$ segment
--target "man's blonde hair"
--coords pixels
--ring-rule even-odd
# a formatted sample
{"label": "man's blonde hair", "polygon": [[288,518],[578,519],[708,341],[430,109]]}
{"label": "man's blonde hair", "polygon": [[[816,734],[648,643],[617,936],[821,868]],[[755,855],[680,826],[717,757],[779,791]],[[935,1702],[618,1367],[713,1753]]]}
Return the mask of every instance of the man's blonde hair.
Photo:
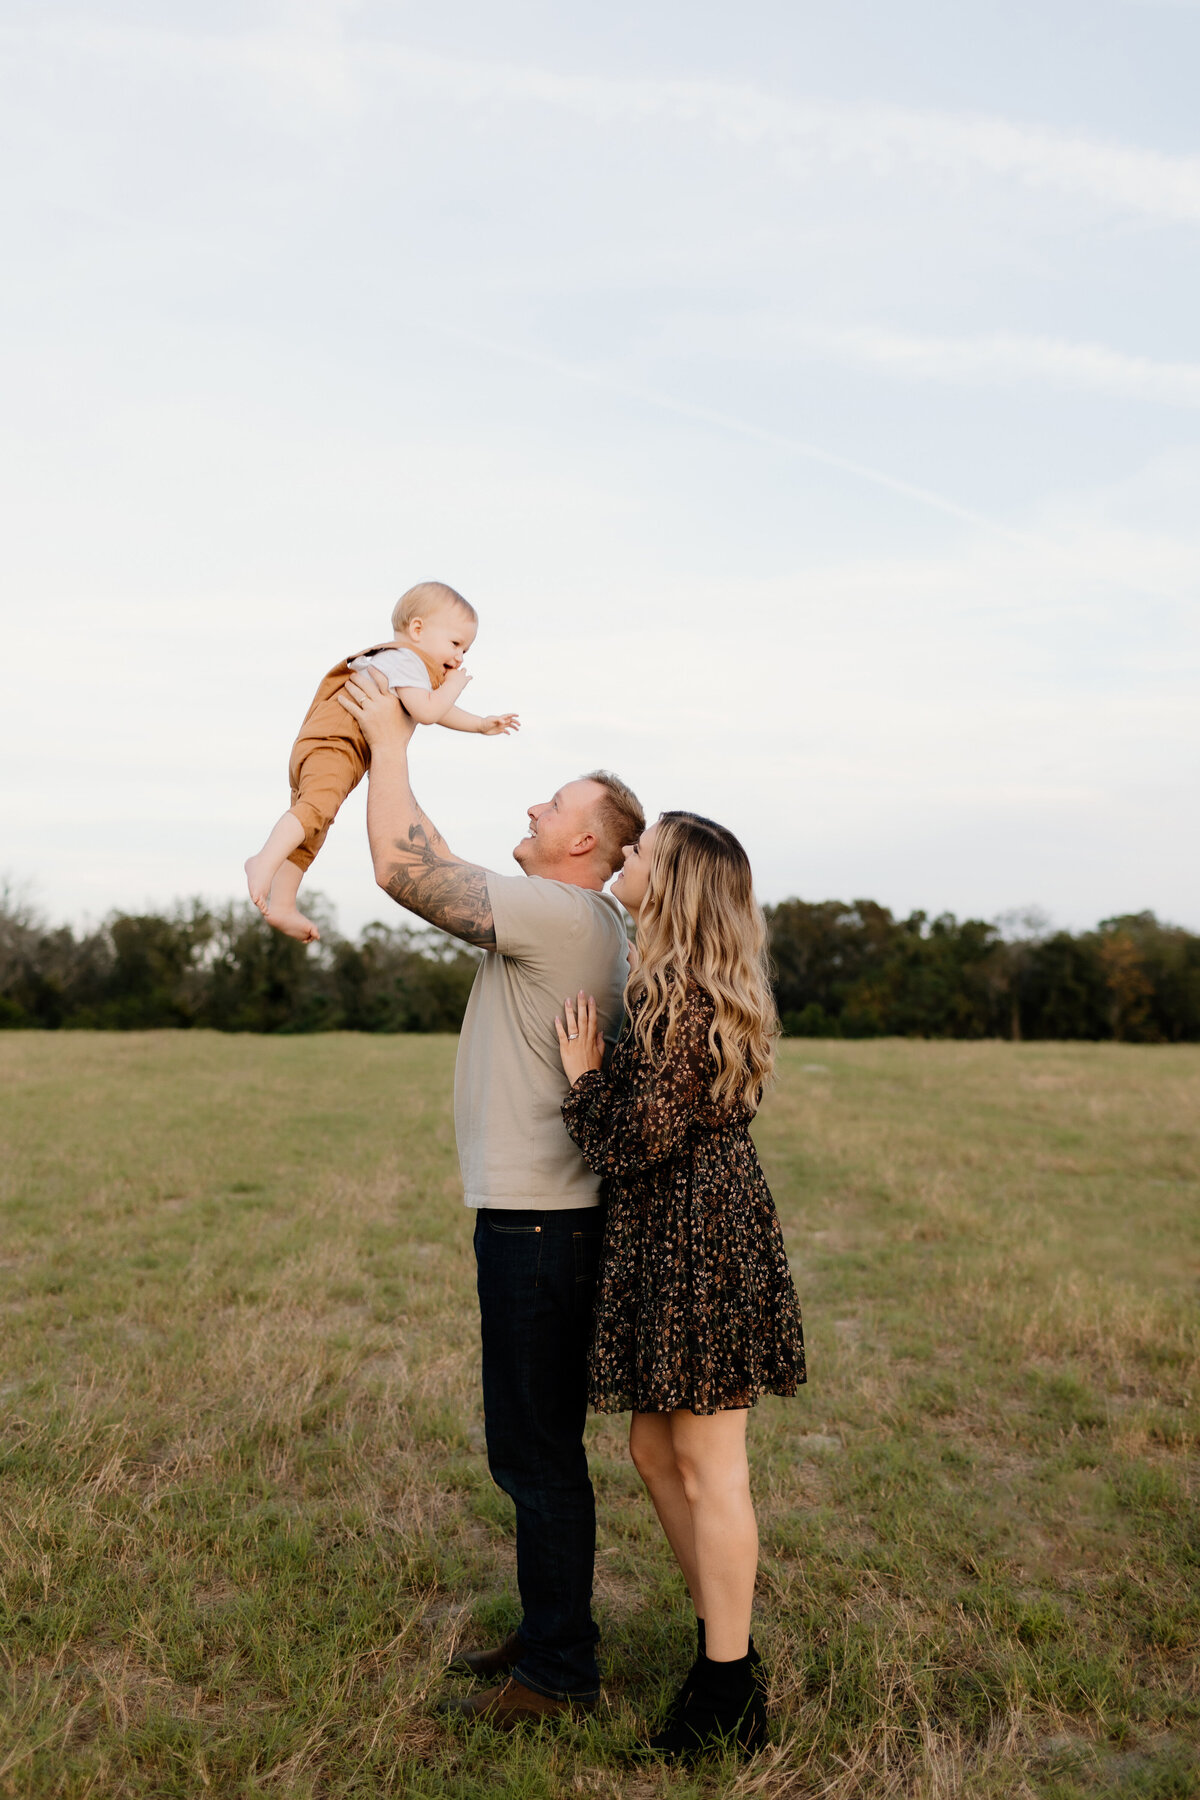
{"label": "man's blonde hair", "polygon": [[605,770],[594,770],[581,778],[598,784],[606,791],[597,804],[596,817],[598,843],[606,859],[610,861],[610,874],[623,866],[622,850],[624,846],[637,840],[645,829],[645,817],[640,803],[633,791],[617,775]]}
{"label": "man's blonde hair", "polygon": [[478,623],[478,616],[474,608],[455,590],[442,582],[426,581],[415,585],[404,593],[393,608],[391,619],[393,631],[398,632],[410,626],[415,619],[429,617],[450,607],[457,607],[466,613],[472,621]]}

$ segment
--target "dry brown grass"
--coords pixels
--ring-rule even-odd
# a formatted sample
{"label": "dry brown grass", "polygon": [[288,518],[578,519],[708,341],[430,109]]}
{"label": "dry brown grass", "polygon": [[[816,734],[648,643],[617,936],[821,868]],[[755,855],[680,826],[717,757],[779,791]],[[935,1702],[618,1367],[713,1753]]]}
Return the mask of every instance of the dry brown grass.
{"label": "dry brown grass", "polygon": [[9,1109],[0,1285],[5,1421],[0,1483],[0,1795],[260,1795],[656,1796],[907,1797],[1114,1794],[1168,1800],[1189,1793],[1200,1708],[1197,1527],[1200,1052],[1111,1046],[787,1044],[780,1085],[758,1130],[806,1310],[813,1379],[797,1401],[764,1401],[751,1425],[763,1552],[757,1632],[771,1669],[777,1740],[762,1758],[688,1775],[634,1767],[626,1753],[688,1654],[681,1589],[625,1453],[623,1420],[599,1419],[588,1429],[601,1518],[596,1594],[608,1659],[605,1709],[587,1727],[515,1742],[447,1730],[430,1708],[461,1640],[513,1622],[511,1508],[488,1480],[482,1448],[470,1227],[459,1202],[448,1109],[453,1043],[429,1039],[8,1036],[0,1038]]}

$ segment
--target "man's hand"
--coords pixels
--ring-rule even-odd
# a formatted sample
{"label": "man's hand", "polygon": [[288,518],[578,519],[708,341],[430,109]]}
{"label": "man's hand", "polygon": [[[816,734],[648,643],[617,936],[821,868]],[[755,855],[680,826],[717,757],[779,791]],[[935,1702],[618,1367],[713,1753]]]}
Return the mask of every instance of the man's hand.
{"label": "man's hand", "polygon": [[363,670],[354,672],[335,697],[345,710],[359,721],[365,739],[374,754],[389,748],[405,749],[415,730],[415,722],[388,688],[386,681],[380,671],[370,666]]}
{"label": "man's hand", "polygon": [[405,749],[417,726],[405,708],[388,690],[378,671],[371,668],[354,674],[337,696],[347,712],[358,718],[372,753],[368,793],[367,826],[377,881],[395,901],[442,930],[482,949],[495,948],[496,937],[485,870],[453,855],[412,794]]}

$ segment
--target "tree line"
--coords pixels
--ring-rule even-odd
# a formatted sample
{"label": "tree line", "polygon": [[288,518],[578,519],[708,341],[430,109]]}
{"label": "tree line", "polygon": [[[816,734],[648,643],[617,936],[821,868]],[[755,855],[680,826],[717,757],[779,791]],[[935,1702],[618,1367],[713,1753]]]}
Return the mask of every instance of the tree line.
{"label": "tree line", "polygon": [[[962,1038],[1109,1039],[1143,1042],[1200,1041],[1200,938],[1147,912],[1110,919],[1085,932],[1051,931],[1034,920],[996,923],[916,912],[899,919],[878,903],[792,900],[767,908],[781,1020],[787,1035],[819,1037],[917,1036]],[[206,1027],[230,1032],[457,1031],[479,960],[476,953],[437,931],[412,925],[370,924],[352,941],[324,917],[320,944],[306,947],[269,929],[254,908],[244,903],[214,908],[196,899],[164,913],[114,913],[92,930],[51,927],[10,892],[0,893],[0,1028],[144,1029]]]}
{"label": "tree line", "polygon": [[270,929],[249,902],[213,908],[196,899],[162,914],[113,913],[97,928],[77,934],[68,927],[50,928],[10,895],[0,896],[0,1027],[111,1029],[209,1028],[225,1031],[297,1033],[337,1029],[380,1032],[458,1031],[476,969],[478,954],[439,932],[407,925],[370,924],[354,942],[338,933],[316,898],[308,908],[321,928],[321,942],[309,947]]}
{"label": "tree line", "polygon": [[1075,1039],[1171,1042],[1200,1040],[1200,936],[1161,921],[1150,911],[1107,919],[1085,932],[1050,931],[1037,919],[999,923],[914,912],[902,920],[874,901],[812,903],[794,899],[768,909],[781,1020],[788,1035],[866,1037],[885,1035],[958,1038]]}

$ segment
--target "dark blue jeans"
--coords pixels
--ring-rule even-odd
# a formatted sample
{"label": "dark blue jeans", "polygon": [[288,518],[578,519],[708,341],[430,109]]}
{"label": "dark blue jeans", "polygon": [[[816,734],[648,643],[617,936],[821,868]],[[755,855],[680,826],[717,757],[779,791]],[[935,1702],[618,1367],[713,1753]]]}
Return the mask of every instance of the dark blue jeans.
{"label": "dark blue jeans", "polygon": [[519,1631],[524,1650],[513,1675],[525,1685],[544,1696],[592,1700],[599,1692],[595,1647],[599,1634],[591,1615],[595,1536],[594,1500],[582,1438],[587,1409],[587,1355],[603,1225],[602,1209],[544,1211],[480,1208],[474,1233],[482,1332],[483,1391],[488,1458],[492,1478],[515,1502],[517,1576],[524,1616]]}

